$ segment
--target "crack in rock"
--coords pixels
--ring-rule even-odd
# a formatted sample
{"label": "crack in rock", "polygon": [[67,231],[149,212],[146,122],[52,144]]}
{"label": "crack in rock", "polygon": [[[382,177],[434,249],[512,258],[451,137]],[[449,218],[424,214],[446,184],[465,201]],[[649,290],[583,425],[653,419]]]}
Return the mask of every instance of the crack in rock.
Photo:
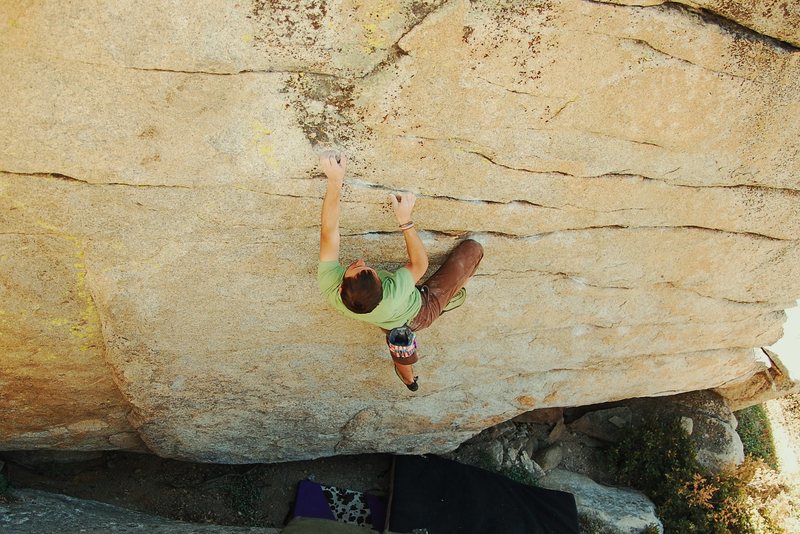
{"label": "crack in rock", "polygon": [[744,80],[760,85],[764,84],[756,78],[749,77],[724,71],[717,70],[691,61],[682,57],[676,56],[658,48],[648,41],[644,39],[627,37],[602,33],[598,33],[621,41],[631,42],[651,50],[660,55],[673,60],[696,67],[709,72],[716,74]]}
{"label": "crack in rock", "polygon": [[130,70],[146,72],[167,73],[198,75],[221,76],[233,76],[251,74],[297,74],[310,75],[340,79],[346,79],[346,77],[333,74],[302,69],[245,69],[237,71],[218,71],[186,70],[165,68],[126,66],[119,67]]}
{"label": "crack in rock", "polygon": [[[745,236],[751,238],[782,242],[793,242],[798,240],[772,236],[756,232],[740,231],[694,225],[640,225],[602,224],[565,228],[533,234],[517,234],[492,230],[479,231],[474,234],[493,235],[515,239],[537,239],[560,233],[590,230],[611,229],[639,230],[650,229],[693,230]],[[93,182],[58,173],[25,173],[9,171],[0,171],[10,175],[48,178],[96,186],[119,186],[123,187],[203,190],[224,189],[224,186],[211,187],[207,186],[192,187],[183,185],[149,184],[134,184],[118,182]],[[457,202],[482,203],[489,205],[518,206],[563,211],[564,207],[544,205],[526,200],[515,199],[508,201],[500,201],[484,199],[464,198],[441,195],[429,195],[419,194],[419,198]],[[291,198],[319,200],[320,196],[263,191],[232,185],[234,189],[262,195]],[[349,185],[368,189],[391,192],[392,190],[381,185],[359,180],[351,180]],[[566,204],[574,209],[608,213],[635,210],[646,210],[643,208],[624,208],[612,210],[597,210]],[[434,235],[451,236],[463,235],[465,231],[427,230]],[[367,230],[363,232],[344,234],[348,236],[360,236],[383,235],[389,232]],[[483,154],[475,153],[486,159],[490,159]]]}
{"label": "crack in rock", "polygon": [[137,184],[121,182],[95,182],[59,173],[49,172],[20,172],[5,170],[0,170],[0,174],[5,174],[17,176],[21,176],[47,178],[95,186],[116,186],[142,188],[159,188],[182,189],[202,189],[202,187],[194,187],[186,185],[176,184]]}
{"label": "crack in rock", "polygon": [[[639,174],[632,174],[626,170],[607,172],[595,175],[578,175],[559,170],[536,170],[523,167],[516,167],[497,161],[495,156],[491,156],[477,150],[470,150],[453,146],[457,150],[478,156],[492,164],[509,170],[540,175],[558,175],[572,178],[587,179],[616,177],[624,179],[636,179],[658,181],[672,187],[680,187],[700,189],[719,188],[731,189],[736,188],[748,188],[754,191],[772,191],[795,195],[800,194],[800,189],[785,188],[742,183],[736,184],[686,184],[663,178],[663,176],[676,172],[680,167],[667,172],[661,177],[656,177]],[[419,139],[446,142],[450,140],[442,138],[430,138],[415,136]]]}

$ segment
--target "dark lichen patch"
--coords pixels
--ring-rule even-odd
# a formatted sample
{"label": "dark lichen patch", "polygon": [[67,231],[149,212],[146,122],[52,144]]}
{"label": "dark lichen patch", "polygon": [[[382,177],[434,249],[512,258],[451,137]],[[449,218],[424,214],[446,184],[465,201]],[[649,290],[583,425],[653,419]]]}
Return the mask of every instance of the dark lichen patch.
{"label": "dark lichen patch", "polygon": [[289,77],[286,84],[287,91],[290,95],[290,106],[295,110],[299,125],[310,142],[314,145],[339,146],[347,146],[352,140],[361,138],[368,133],[367,129],[362,127],[363,116],[356,107],[354,103],[356,87],[352,82],[328,76],[305,74],[297,74]]}
{"label": "dark lichen patch", "polygon": [[469,39],[470,37],[474,32],[474,28],[470,26],[464,26],[463,28],[462,41],[465,43],[469,43]]}
{"label": "dark lichen patch", "polygon": [[254,46],[264,49],[278,48],[285,52],[290,52],[290,46],[303,45],[310,46],[317,43],[317,31],[322,28],[324,20],[328,12],[328,2],[324,0],[252,0],[250,11],[248,17],[256,22],[259,31],[254,35]]}

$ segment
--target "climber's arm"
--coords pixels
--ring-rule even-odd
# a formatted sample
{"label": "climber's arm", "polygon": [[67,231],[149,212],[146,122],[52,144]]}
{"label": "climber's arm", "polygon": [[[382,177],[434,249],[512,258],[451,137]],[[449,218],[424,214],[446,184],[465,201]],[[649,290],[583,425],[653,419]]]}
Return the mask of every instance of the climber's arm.
{"label": "climber's arm", "polygon": [[411,215],[416,199],[414,193],[392,193],[390,197],[395,214],[403,233],[409,258],[409,263],[404,266],[410,271],[415,283],[419,281],[428,269],[429,262],[426,250],[411,220]]}
{"label": "climber's arm", "polygon": [[339,251],[340,239],[339,224],[341,192],[347,161],[346,156],[341,155],[341,161],[337,163],[336,156],[331,152],[324,152],[320,158],[320,165],[327,178],[327,188],[323,202],[321,217],[320,246],[320,261],[330,261],[339,259]]}

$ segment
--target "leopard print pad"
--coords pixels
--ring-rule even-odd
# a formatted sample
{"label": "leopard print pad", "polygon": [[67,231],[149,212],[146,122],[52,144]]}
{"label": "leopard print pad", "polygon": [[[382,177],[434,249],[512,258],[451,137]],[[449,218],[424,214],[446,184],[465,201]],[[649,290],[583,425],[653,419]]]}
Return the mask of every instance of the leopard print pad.
{"label": "leopard print pad", "polygon": [[372,519],[370,510],[363,493],[331,486],[321,485],[322,491],[327,501],[329,506],[337,521],[350,524],[366,527],[372,527]]}

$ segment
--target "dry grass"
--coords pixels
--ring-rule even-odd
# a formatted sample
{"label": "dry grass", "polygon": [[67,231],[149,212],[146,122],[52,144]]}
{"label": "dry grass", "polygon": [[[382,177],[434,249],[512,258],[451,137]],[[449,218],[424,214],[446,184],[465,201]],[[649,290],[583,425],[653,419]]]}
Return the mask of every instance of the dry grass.
{"label": "dry grass", "polygon": [[752,514],[753,524],[757,527],[757,531],[767,534],[774,533],[793,533],[800,532],[800,482],[794,474],[790,475],[775,471],[762,462],[747,488],[747,498]]}
{"label": "dry grass", "polygon": [[779,467],[777,472],[763,464],[757,469],[753,479],[748,488],[748,494],[753,510],[759,510],[761,516],[768,518],[765,523],[761,523],[763,532],[782,532],[791,533],[800,532],[800,467],[797,462],[800,457],[800,395],[792,395],[783,398],[767,402],[765,406],[772,430]]}

